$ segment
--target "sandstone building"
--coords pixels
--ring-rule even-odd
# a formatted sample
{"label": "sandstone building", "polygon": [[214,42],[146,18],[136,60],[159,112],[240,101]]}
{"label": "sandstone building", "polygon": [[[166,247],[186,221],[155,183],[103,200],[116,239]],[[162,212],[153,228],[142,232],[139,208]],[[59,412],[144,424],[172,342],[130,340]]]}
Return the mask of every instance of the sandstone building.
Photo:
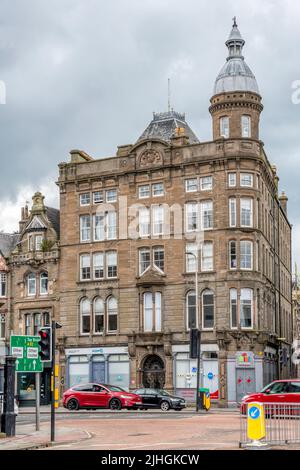
{"label": "sandstone building", "polygon": [[[93,380],[118,384],[126,388],[165,387],[192,399],[196,383],[196,361],[189,360],[189,329],[198,326],[202,331],[203,382],[222,406],[236,403],[244,394],[258,389],[275,378],[289,376],[292,334],[291,279],[291,226],[287,217],[287,197],[278,193],[278,175],[275,167],[270,164],[259,134],[260,115],[263,109],[262,100],[255,77],[242,56],[244,43],[235,21],[227,43],[228,57],[216,80],[209,110],[212,119],[213,141],[200,142],[187,123],[185,115],[172,110],[154,115],[150,124],[134,144],[119,147],[116,155],[110,158],[95,159],[80,150],[72,150],[70,162],[59,164],[60,218],[59,303],[52,295],[47,304],[48,311],[59,312],[62,328],[59,333],[61,375],[65,386]],[[25,302],[23,280],[30,267],[22,262],[17,275],[20,283],[18,298],[14,308],[21,312],[15,318],[20,322],[35,306]],[[195,270],[198,274],[199,308],[196,312]],[[41,273],[45,266],[34,265],[34,273]],[[53,257],[51,267],[56,271],[58,258]],[[23,255],[17,254],[14,263]]]}

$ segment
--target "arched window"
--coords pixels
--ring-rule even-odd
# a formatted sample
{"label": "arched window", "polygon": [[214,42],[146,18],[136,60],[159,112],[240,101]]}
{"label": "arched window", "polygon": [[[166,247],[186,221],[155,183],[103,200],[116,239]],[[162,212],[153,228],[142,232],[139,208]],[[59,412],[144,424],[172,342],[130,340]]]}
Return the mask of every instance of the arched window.
{"label": "arched window", "polygon": [[40,294],[43,295],[47,294],[48,292],[48,273],[45,272],[40,275]]}
{"label": "arched window", "polygon": [[229,138],[229,118],[228,116],[224,116],[220,118],[220,136],[225,138]]}
{"label": "arched window", "polygon": [[103,335],[104,327],[104,303],[102,299],[97,297],[94,301],[94,333],[102,333]]}
{"label": "arched window", "polygon": [[202,292],[202,306],[203,328],[206,329],[212,329],[214,326],[214,292],[208,289]]}
{"label": "arched window", "polygon": [[86,298],[85,298],[81,300],[80,305],[80,309],[81,329],[81,333],[84,334],[88,334],[90,331],[90,301]]}
{"label": "arched window", "polygon": [[36,295],[36,276],[34,273],[30,273],[27,277],[27,291],[29,296],[33,296]]}
{"label": "arched window", "polygon": [[197,328],[198,322],[196,308],[196,298],[195,291],[189,291],[186,297],[186,309],[187,325],[187,329],[189,330],[193,328]]}
{"label": "arched window", "polygon": [[241,119],[242,135],[242,137],[246,138],[250,138],[251,136],[251,117],[247,115],[243,115]]}
{"label": "arched window", "polygon": [[114,297],[110,297],[107,302],[107,313],[108,317],[107,321],[108,325],[108,331],[109,333],[114,332],[116,332],[118,328],[118,305],[117,301]]}

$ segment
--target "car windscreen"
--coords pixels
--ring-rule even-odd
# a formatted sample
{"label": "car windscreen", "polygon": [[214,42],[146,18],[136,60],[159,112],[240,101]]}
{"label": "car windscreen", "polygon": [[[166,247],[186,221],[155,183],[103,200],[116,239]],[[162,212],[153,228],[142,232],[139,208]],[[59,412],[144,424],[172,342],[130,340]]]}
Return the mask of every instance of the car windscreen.
{"label": "car windscreen", "polygon": [[170,394],[164,390],[158,390],[158,393],[163,396],[169,396]]}

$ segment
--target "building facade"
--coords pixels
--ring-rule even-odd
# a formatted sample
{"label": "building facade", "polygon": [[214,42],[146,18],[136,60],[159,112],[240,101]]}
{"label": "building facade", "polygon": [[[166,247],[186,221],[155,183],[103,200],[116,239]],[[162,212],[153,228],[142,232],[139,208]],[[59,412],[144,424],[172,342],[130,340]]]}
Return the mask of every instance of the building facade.
{"label": "building facade", "polygon": [[[244,43],[235,21],[227,43],[229,53],[226,63],[217,78],[209,109],[212,119],[213,141],[200,142],[186,121],[185,115],[172,110],[156,114],[136,143],[119,147],[116,156],[96,160],[81,150],[72,150],[70,161],[59,165],[60,217],[59,313],[62,326],[58,338],[62,388],[81,382],[91,381],[110,382],[129,389],[152,387],[174,390],[191,400],[195,395],[197,362],[189,359],[189,330],[195,327],[201,328],[202,381],[221,406],[236,404],[245,393],[257,390],[276,377],[289,377],[292,338],[291,263],[291,226],[287,217],[287,196],[278,193],[278,177],[276,168],[270,164],[259,134],[259,122],[263,106],[257,83],[242,54]],[[19,310],[30,308],[20,300]],[[23,266],[19,275],[22,280],[27,268]]]}
{"label": "building facade", "polygon": [[300,378],[300,277],[298,271],[297,264],[295,264],[295,271],[293,279],[292,288],[293,310],[294,339],[293,358],[295,376]]}
{"label": "building facade", "polygon": [[[11,334],[22,335],[37,335],[41,327],[50,325],[51,319],[58,319],[59,291],[59,210],[45,206],[44,196],[38,192],[33,195],[32,209],[29,211],[27,206],[21,210],[21,220],[19,224],[19,231],[18,242],[12,251],[9,260],[9,266],[11,278],[10,289],[10,302],[9,317],[6,329],[6,334],[9,339]],[[18,373],[17,382],[17,391],[21,406],[32,406],[35,400],[35,373]],[[41,404],[48,404],[50,400],[50,363],[44,363],[44,370],[41,376]]]}

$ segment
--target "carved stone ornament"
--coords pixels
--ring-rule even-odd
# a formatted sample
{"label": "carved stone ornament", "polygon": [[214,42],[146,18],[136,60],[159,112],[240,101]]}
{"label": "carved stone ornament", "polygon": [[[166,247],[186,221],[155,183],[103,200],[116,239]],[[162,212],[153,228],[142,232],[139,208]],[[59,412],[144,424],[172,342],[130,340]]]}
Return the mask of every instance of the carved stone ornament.
{"label": "carved stone ornament", "polygon": [[163,164],[163,160],[162,156],[159,151],[158,151],[154,149],[147,149],[141,154],[140,159],[140,166],[143,167],[150,167],[154,165]]}

